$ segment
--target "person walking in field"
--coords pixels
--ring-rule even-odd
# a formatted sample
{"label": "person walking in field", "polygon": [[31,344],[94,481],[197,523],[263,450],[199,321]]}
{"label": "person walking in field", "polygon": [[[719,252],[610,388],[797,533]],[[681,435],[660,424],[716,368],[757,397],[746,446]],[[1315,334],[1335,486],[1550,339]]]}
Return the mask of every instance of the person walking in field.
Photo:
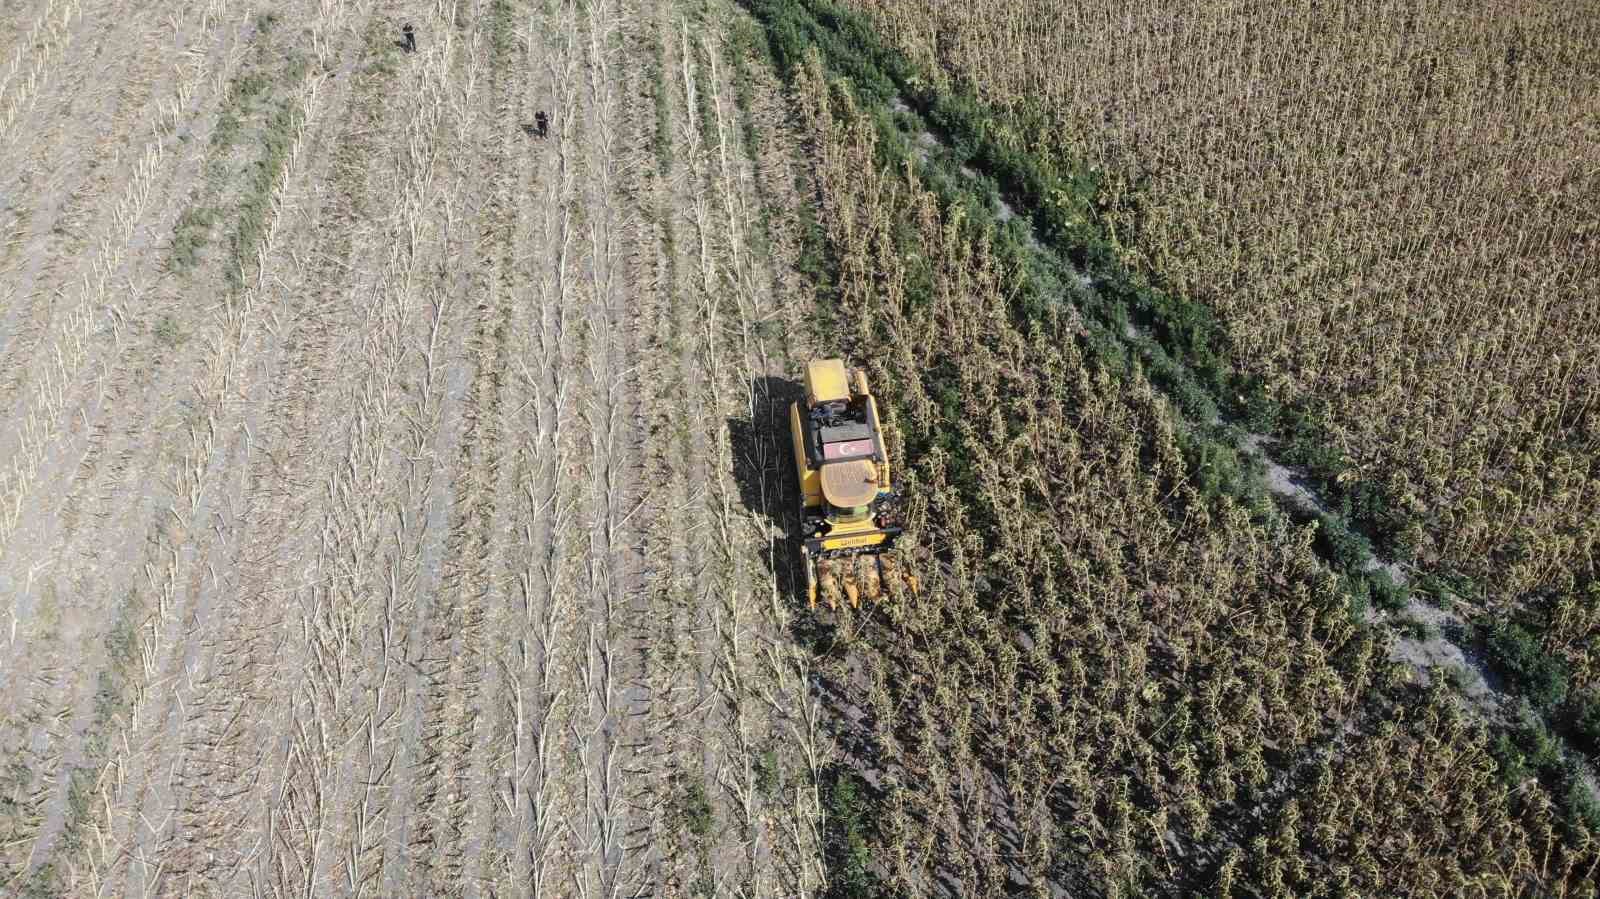
{"label": "person walking in field", "polygon": [[414,52],[416,48],[415,33],[412,24],[408,22],[402,27],[403,39],[402,46],[405,52],[409,53]]}
{"label": "person walking in field", "polygon": [[547,136],[549,123],[547,114],[543,110],[536,112],[535,121],[535,126],[538,137],[543,138]]}

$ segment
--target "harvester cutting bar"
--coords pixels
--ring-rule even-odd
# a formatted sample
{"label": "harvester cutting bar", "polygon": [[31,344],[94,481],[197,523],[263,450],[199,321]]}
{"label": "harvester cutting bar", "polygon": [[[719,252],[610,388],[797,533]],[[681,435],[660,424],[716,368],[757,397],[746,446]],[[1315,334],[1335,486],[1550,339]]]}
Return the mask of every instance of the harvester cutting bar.
{"label": "harvester cutting bar", "polygon": [[881,600],[885,591],[893,591],[896,584],[914,596],[919,590],[919,583],[916,577],[908,574],[902,575],[892,558],[870,553],[861,553],[814,557],[808,553],[807,570],[808,602],[815,609],[819,592],[831,609],[837,609],[840,601],[846,601],[853,607],[859,608],[862,596],[875,601]]}

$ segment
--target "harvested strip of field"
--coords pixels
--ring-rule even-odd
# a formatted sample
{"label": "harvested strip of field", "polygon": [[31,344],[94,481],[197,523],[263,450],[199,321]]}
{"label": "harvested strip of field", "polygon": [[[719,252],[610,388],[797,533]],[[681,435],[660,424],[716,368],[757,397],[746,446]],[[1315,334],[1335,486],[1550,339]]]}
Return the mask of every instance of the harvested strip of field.
{"label": "harvested strip of field", "polygon": [[[321,0],[258,10],[220,0],[129,19],[80,1],[36,4],[38,39],[0,32],[0,114],[51,124],[33,144],[9,140],[0,233],[0,406],[13,426],[0,431],[0,751],[0,892],[42,895],[785,895],[823,882],[815,778],[827,752],[776,564],[786,462],[773,439],[786,376],[806,348],[779,338],[797,322],[795,161],[774,79],[733,49],[731,8],[662,2],[444,4],[390,12],[370,3]],[[403,20],[415,26],[417,52],[399,46]]]}

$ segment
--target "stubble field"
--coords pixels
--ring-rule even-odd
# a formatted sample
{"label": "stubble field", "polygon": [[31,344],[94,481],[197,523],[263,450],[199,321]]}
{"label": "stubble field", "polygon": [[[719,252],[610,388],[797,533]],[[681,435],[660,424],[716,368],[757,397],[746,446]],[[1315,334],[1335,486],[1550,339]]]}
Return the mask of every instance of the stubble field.
{"label": "stubble field", "polygon": [[[8,895],[787,895],[820,882],[814,770],[827,753],[770,562],[782,473],[751,420],[770,413],[768,376],[788,371],[794,180],[771,74],[739,65],[722,40],[729,11],[717,4],[633,2],[301,2],[258,8],[234,2],[173,3],[129,15],[111,3],[54,0],[8,6],[0,52],[0,546],[0,893]],[[396,45],[406,20],[420,38],[414,55]],[[530,133],[537,110],[552,116],[547,138]]]}

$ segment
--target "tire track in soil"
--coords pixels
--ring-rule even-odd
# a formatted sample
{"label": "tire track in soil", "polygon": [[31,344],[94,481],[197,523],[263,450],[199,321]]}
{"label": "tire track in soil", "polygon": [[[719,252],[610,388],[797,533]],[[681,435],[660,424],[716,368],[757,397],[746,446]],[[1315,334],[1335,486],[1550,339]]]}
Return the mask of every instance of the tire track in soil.
{"label": "tire track in soil", "polygon": [[[399,641],[419,612],[398,585],[421,582],[432,511],[413,512],[412,499],[432,492],[431,477],[416,468],[432,436],[425,424],[436,420],[444,401],[443,361],[458,325],[445,322],[443,249],[434,236],[451,225],[430,213],[444,173],[443,112],[450,92],[451,44],[447,39],[404,61],[399,92],[417,100],[386,116],[378,137],[378,159],[366,172],[369,217],[383,220],[381,228],[357,227],[350,256],[359,295],[370,295],[367,319],[352,330],[372,335],[362,340],[365,384],[360,393],[341,508],[335,508],[324,531],[324,559],[341,574],[305,614],[316,616],[323,636],[311,646],[319,673],[294,717],[304,722],[287,757],[285,824],[298,834],[282,843],[271,871],[282,891],[308,889],[375,892],[402,869],[402,858],[391,854],[393,776],[398,787],[413,758],[402,753],[407,733],[403,716],[414,704],[405,669],[432,661]],[[424,34],[445,34],[449,25],[432,16],[422,19]],[[385,489],[387,482],[406,481],[404,502]],[[417,798],[416,784],[404,782],[406,801]],[[430,270],[437,273],[432,289],[420,289]],[[318,845],[325,827],[330,831],[325,852]],[[382,31],[385,23],[374,18],[368,26]],[[381,136],[400,135],[385,146]],[[430,796],[422,792],[423,816]],[[370,599],[384,595],[381,608]]]}
{"label": "tire track in soil", "polygon": [[[381,272],[371,286],[367,380],[358,408],[363,431],[351,445],[368,447],[350,467],[349,507],[330,530],[355,536],[348,551],[330,554],[353,574],[329,599],[330,630],[358,648],[329,654],[337,661],[354,654],[358,661],[334,681],[353,681],[344,691],[344,721],[332,741],[320,740],[308,747],[334,759],[305,766],[307,793],[334,808],[333,837],[324,874],[311,881],[348,892],[379,893],[405,874],[404,859],[391,841],[417,795],[407,743],[406,712],[416,706],[420,680],[410,677],[416,665],[432,661],[409,638],[439,621],[413,599],[424,581],[426,544],[445,538],[428,533],[447,518],[424,505],[434,489],[432,466],[461,452],[438,429],[447,399],[446,357],[455,355],[463,298],[451,295],[445,240],[453,213],[438,215],[436,198],[444,194],[451,210],[460,202],[456,184],[444,183],[448,145],[445,116],[456,59],[453,41],[434,41],[405,63],[398,92],[413,99],[402,122],[381,130],[397,136],[368,177],[371,197],[390,211],[381,229],[358,231],[352,258],[357,270]],[[449,844],[438,856],[446,873],[429,894],[457,891],[459,849]],[[424,34],[448,34],[448,23],[432,15],[420,20]],[[448,773],[463,760],[454,752],[440,764]],[[446,586],[460,597],[466,593],[446,570]],[[471,653],[470,626],[459,637]],[[384,486],[395,481],[406,485],[398,494]],[[320,799],[331,780],[333,799]],[[354,614],[354,624],[342,624],[343,614]],[[369,556],[377,563],[359,570]]]}
{"label": "tire track in soil", "polygon": [[[153,135],[162,137],[178,123],[176,111],[188,98],[170,95],[175,46],[198,34],[200,39],[183,48],[183,56],[207,65],[225,41],[215,15],[171,16],[159,24],[148,18],[106,15],[104,9],[83,9],[79,0],[58,9],[45,33],[60,32],[59,39],[45,41],[27,112],[0,134],[0,272],[6,271],[10,289],[27,301],[0,307],[0,409],[10,410],[28,374],[34,351],[46,336],[60,330],[51,290],[77,280],[86,268],[87,250],[95,245],[95,226],[111,215],[118,200],[115,187],[128,182],[128,167],[141,161],[138,150]],[[0,122],[4,121],[4,103],[0,103]]]}
{"label": "tire track in soil", "polygon": [[[79,72],[62,90],[62,115],[71,114],[76,94],[69,87],[91,83],[108,72],[124,79],[117,103],[135,98],[138,85],[164,72],[175,88],[145,101],[138,116],[119,122],[111,111],[94,107],[41,132],[26,170],[37,173],[51,167],[42,184],[27,186],[32,205],[25,218],[36,236],[24,246],[21,271],[7,281],[23,301],[5,326],[4,352],[0,357],[0,407],[26,426],[0,432],[0,457],[11,460],[0,469],[0,504],[15,503],[13,516],[0,509],[0,548],[27,522],[21,511],[25,497],[38,496],[39,480],[64,477],[77,451],[57,448],[60,441],[77,439],[80,423],[62,420],[75,405],[99,415],[113,368],[88,356],[109,330],[116,339],[115,367],[125,369],[138,341],[124,347],[124,325],[129,317],[148,329],[149,304],[142,302],[159,280],[148,249],[159,236],[174,186],[190,173],[189,163],[169,136],[179,125],[184,111],[177,98],[199,92],[210,64],[226,71],[228,30],[212,35],[213,18],[198,16],[191,23],[209,49],[173,67],[145,33],[139,39],[113,40],[111,34],[79,47],[86,58],[66,64]],[[117,54],[88,59],[89,51],[108,41]],[[34,547],[55,543],[34,535]],[[89,437],[91,450],[102,436],[97,431]],[[127,69],[138,65],[139,77],[129,77]]]}
{"label": "tire track in soil", "polygon": [[[702,725],[718,728],[706,745],[706,777],[714,786],[713,890],[732,895],[786,895],[822,886],[817,776],[833,748],[821,734],[806,652],[792,642],[790,621],[798,592],[780,587],[784,533],[793,526],[786,395],[773,395],[776,382],[789,381],[809,352],[800,319],[812,301],[795,279],[799,198],[790,193],[798,167],[782,148],[780,87],[750,59],[735,67],[726,31],[742,13],[722,4],[700,10],[700,21],[679,13],[677,60],[686,125],[678,131],[685,145],[679,233],[694,235],[696,256],[687,286],[698,344],[689,351],[690,376],[703,385],[705,405],[716,412],[701,438],[710,474],[702,500],[709,592],[700,594],[701,622],[696,641],[702,696]],[[746,128],[764,132],[759,159],[746,141]]]}
{"label": "tire track in soil", "polygon": [[[187,353],[163,368],[163,377],[146,388],[143,400],[122,412],[133,419],[124,442],[148,441],[151,430],[171,429],[173,449],[150,462],[158,468],[142,478],[162,483],[176,501],[169,509],[155,512],[159,519],[147,538],[143,561],[126,560],[126,571],[144,570],[142,583],[156,603],[151,611],[142,602],[134,613],[146,615],[131,648],[140,658],[141,674],[115,695],[128,711],[120,734],[110,740],[114,756],[100,776],[105,810],[114,819],[89,825],[105,835],[82,854],[67,859],[73,872],[89,872],[81,882],[94,889],[136,855],[144,877],[157,877],[178,868],[155,847],[171,838],[173,780],[183,763],[182,716],[186,710],[180,674],[193,674],[194,630],[189,624],[207,613],[198,603],[204,582],[202,563],[214,584],[224,530],[206,520],[220,515],[217,499],[228,487],[221,481],[238,446],[228,446],[229,416],[228,401],[240,374],[237,355],[255,329],[251,324],[252,290],[205,311],[203,323],[183,323],[197,338],[188,342],[203,358]],[[286,197],[314,119],[316,78],[309,75],[298,85],[286,84],[304,112],[284,169],[280,172],[266,201],[271,212],[259,258],[268,257],[289,204]],[[190,421],[169,423],[147,414],[150,394],[179,396],[191,410]],[[159,744],[169,738],[174,744],[155,758],[144,753],[146,741]],[[87,544],[119,545],[119,537],[89,532]],[[159,682],[163,692],[153,700],[147,688]],[[185,634],[172,633],[181,619]],[[129,526],[145,513],[135,510]],[[124,533],[117,527],[106,534]]]}
{"label": "tire track in soil", "polygon": [[[174,424],[171,441],[184,449],[172,454],[171,469],[162,480],[174,485],[171,529],[155,538],[146,554],[163,564],[144,563],[147,590],[158,598],[157,607],[140,633],[138,649],[146,679],[135,687],[127,724],[111,744],[119,748],[101,778],[106,820],[96,825],[108,837],[96,843],[82,867],[96,872],[88,887],[139,896],[158,891],[163,881],[185,868],[176,844],[177,810],[186,807],[185,795],[175,780],[188,756],[194,666],[202,647],[201,624],[215,620],[218,597],[217,565],[227,565],[230,532],[220,524],[237,505],[233,470],[243,451],[238,433],[241,409],[228,401],[239,385],[239,359],[260,344],[262,292],[255,285],[221,303],[193,340],[205,353],[168,387],[190,410],[187,424]],[[260,259],[272,258],[276,238],[287,218],[298,211],[287,194],[304,176],[305,152],[327,106],[326,79],[311,73],[292,89],[303,115],[287,164],[276,180],[272,201],[274,211]]]}
{"label": "tire track in soil", "polygon": [[701,197],[695,208],[697,230],[712,236],[722,266],[707,275],[717,286],[703,297],[707,345],[701,365],[717,417],[708,439],[716,476],[710,481],[720,599],[716,613],[711,677],[724,709],[723,755],[714,774],[726,815],[724,842],[738,878],[728,892],[761,892],[765,879],[764,865],[770,837],[761,818],[762,797],[755,780],[757,707],[747,701],[756,623],[752,614],[756,583],[746,545],[737,487],[731,477],[734,467],[727,423],[742,412],[740,399],[748,395],[748,375],[752,370],[747,316],[756,303],[747,239],[741,218],[744,198],[737,188],[735,148],[730,147],[728,89],[720,29],[700,30],[697,42],[708,123]]}
{"label": "tire track in soil", "polygon": [[656,454],[657,480],[673,485],[673,499],[657,518],[674,522],[673,532],[656,531],[649,555],[672,572],[653,600],[677,620],[656,639],[673,645],[653,677],[658,692],[671,698],[658,713],[652,732],[694,735],[670,740],[658,789],[657,842],[666,847],[657,878],[673,893],[760,894],[797,885],[771,876],[770,836],[755,779],[756,744],[768,731],[761,719],[765,701],[755,693],[752,663],[762,650],[753,613],[755,597],[772,592],[770,578],[763,589],[753,548],[768,543],[765,520],[740,512],[728,430],[730,421],[749,418],[750,376],[768,366],[743,355],[759,282],[748,257],[744,222],[731,213],[747,201],[731,189],[737,149],[730,145],[727,73],[721,70],[720,19],[691,14],[677,4],[658,5],[653,16],[667,98],[668,155],[658,158],[652,197],[661,221],[653,278],[660,296],[655,342],[672,353],[675,382],[658,400],[652,428],[670,433],[680,450]]}
{"label": "tire track in soil", "polygon": [[536,15],[519,9],[519,38],[538,77],[524,81],[520,109],[547,109],[552,114],[553,134],[523,150],[518,169],[528,174],[513,197],[518,223],[514,264],[522,278],[511,324],[512,355],[506,428],[515,449],[509,466],[515,486],[509,507],[515,530],[503,561],[507,626],[515,634],[498,665],[506,688],[497,715],[510,734],[508,751],[495,761],[496,801],[508,811],[495,825],[495,844],[505,850],[484,872],[490,895],[547,895],[572,885],[578,846],[571,826],[577,800],[570,785],[581,775],[569,743],[577,707],[575,646],[579,629],[577,582],[584,550],[578,538],[580,492],[573,476],[585,439],[577,406],[577,339],[581,330],[573,284],[582,277],[577,245],[579,175],[578,156],[579,52],[573,3]]}
{"label": "tire track in soil", "polygon": [[[550,733],[565,734],[566,727],[550,728],[550,716],[572,708],[549,695],[550,660],[530,657],[529,637],[545,648],[553,641],[551,583],[572,583],[571,576],[546,579],[551,565],[578,545],[568,543],[577,497],[562,473],[575,448],[561,431],[573,422],[570,399],[558,398],[574,373],[572,351],[543,339],[550,283],[542,257],[558,219],[563,224],[559,253],[567,250],[578,169],[565,167],[573,133],[558,134],[558,154],[523,128],[547,103],[560,71],[564,94],[574,103],[578,60],[570,44],[557,51],[536,26],[529,4],[504,2],[490,8],[489,127],[483,138],[490,187],[483,241],[486,284],[481,295],[491,298],[483,341],[493,340],[493,358],[484,353],[478,371],[492,400],[477,440],[483,475],[477,484],[478,535],[486,547],[475,573],[482,583],[484,645],[474,720],[482,722],[480,745],[470,748],[470,769],[457,772],[455,793],[471,802],[465,812],[472,828],[459,835],[462,856],[477,860],[465,879],[476,895],[513,895],[532,886],[534,896],[549,891],[547,883],[527,883],[534,843],[548,843],[549,832],[529,833],[529,804],[546,822],[559,815],[552,805],[524,794],[524,777],[537,763],[549,764]],[[522,761],[530,739],[530,710],[538,720],[542,746],[534,759]],[[557,121],[576,121],[569,104],[557,103]],[[559,323],[571,314],[564,299],[553,304]],[[543,688],[530,696],[526,684],[544,680]],[[542,604],[546,615],[536,619],[535,607]]]}
{"label": "tire track in soil", "polygon": [[647,397],[649,480],[657,487],[651,498],[643,552],[650,574],[647,600],[650,619],[646,679],[650,699],[645,729],[649,737],[650,838],[649,879],[661,896],[684,895],[709,865],[701,846],[706,813],[705,748],[695,744],[703,730],[701,713],[709,707],[708,689],[697,668],[697,630],[708,626],[698,612],[708,591],[702,545],[708,533],[703,504],[707,475],[703,433],[696,420],[708,412],[692,358],[697,337],[688,298],[695,259],[687,247],[691,236],[681,211],[689,196],[684,162],[688,114],[677,48],[680,40],[671,4],[635,3],[635,19],[644,23],[638,43],[650,48],[658,64],[652,87],[658,109],[655,127],[668,129],[652,136],[656,157],[640,167],[653,222],[642,233],[635,280],[641,292],[640,308],[649,349],[659,368]]}
{"label": "tire track in soil", "polygon": [[[706,29],[701,45],[708,70],[705,82],[715,129],[706,173],[725,260],[718,300],[725,319],[723,346],[708,376],[722,414],[714,441],[716,450],[715,511],[727,584],[718,635],[717,680],[726,706],[730,757],[719,777],[732,818],[733,839],[743,850],[740,890],[756,895],[785,895],[794,884],[805,882],[806,859],[820,847],[803,839],[820,810],[814,805],[782,802],[778,786],[784,769],[799,770],[792,752],[780,752],[794,733],[807,737],[809,754],[818,752],[814,737],[786,722],[793,704],[810,703],[799,651],[790,641],[788,617],[776,581],[772,518],[791,526],[784,474],[787,423],[782,398],[769,396],[773,379],[789,379],[801,360],[788,358],[791,346],[805,352],[797,315],[804,302],[797,292],[790,295],[789,318],[774,360],[757,325],[778,315],[774,259],[793,264],[792,245],[787,256],[769,242],[765,256],[757,249],[756,216],[765,201],[753,186],[794,184],[792,172],[755,173],[757,162],[748,157],[734,98],[739,95],[724,30]],[[788,872],[779,874],[774,856],[790,834]],[[734,446],[733,422],[743,422],[747,439]],[[771,159],[768,166],[782,169],[784,160]]]}
{"label": "tire track in soil", "polygon": [[702,553],[697,549],[704,526],[696,513],[707,477],[693,441],[693,420],[704,414],[686,357],[692,336],[681,301],[688,257],[679,242],[683,227],[675,212],[669,181],[683,175],[665,160],[682,160],[682,109],[668,46],[673,42],[669,6],[646,2],[632,4],[632,19],[642,23],[634,44],[656,64],[648,94],[666,116],[637,115],[654,125],[638,139],[638,201],[649,208],[635,235],[635,284],[639,292],[641,353],[653,361],[642,384],[646,435],[646,471],[654,492],[648,498],[642,552],[646,576],[641,630],[649,652],[642,658],[646,740],[639,748],[650,817],[648,880],[664,897],[682,893],[702,868],[698,847],[684,826],[685,812],[699,796],[687,758],[694,758],[692,716],[701,697],[694,681],[693,611],[702,592]]}
{"label": "tire track in soil", "polygon": [[[660,92],[656,127],[669,130],[640,140],[641,202],[649,204],[653,220],[639,228],[635,281],[640,285],[641,331],[662,369],[646,399],[650,478],[659,488],[652,498],[642,554],[652,582],[646,598],[654,624],[647,672],[652,806],[650,880],[665,895],[717,890],[718,872],[726,869],[713,827],[723,816],[717,799],[716,722],[720,710],[709,671],[714,667],[715,612],[710,609],[715,585],[707,569],[716,550],[705,549],[714,538],[707,506],[716,471],[708,463],[712,436],[723,421],[703,376],[706,333],[699,318],[707,245],[686,211],[695,200],[695,170],[700,152],[693,61],[682,54],[687,45],[686,25],[671,5],[650,3],[633,15],[646,24],[635,42],[656,57],[658,67],[651,90]],[[650,143],[655,145],[656,159],[648,158]]]}
{"label": "tire track in soil", "polygon": [[[18,162],[13,155],[29,133],[37,133],[38,129],[29,125],[38,121],[33,114],[38,110],[40,97],[54,83],[56,74],[63,69],[60,60],[86,31],[92,33],[93,29],[115,27],[119,20],[113,16],[84,16],[83,0],[49,0],[29,31],[27,42],[17,47],[11,62],[0,76],[0,171],[12,171]],[[59,99],[70,104],[73,98],[70,91]]]}
{"label": "tire track in soil", "polygon": [[755,592],[766,599],[757,603],[756,665],[749,701],[766,711],[766,748],[756,782],[768,801],[762,813],[773,834],[770,889],[785,896],[793,887],[820,892],[824,882],[820,781],[823,763],[835,752],[831,740],[821,732],[822,709],[813,684],[811,650],[794,642],[795,616],[803,616],[804,577],[788,547],[789,535],[797,530],[788,416],[790,396],[773,380],[791,381],[805,360],[836,353],[837,347],[815,347],[804,319],[816,300],[799,275],[802,197],[796,186],[809,177],[800,157],[801,140],[789,129],[790,109],[774,71],[735,46],[729,54],[735,61],[724,96],[736,98],[733,132],[748,132],[759,144],[729,139],[736,148],[737,220],[745,235],[747,268],[739,279],[748,286],[749,304],[741,323],[749,439],[737,442],[733,469],[746,471],[751,483],[741,484],[759,514],[751,521],[751,570],[757,574]]}
{"label": "tire track in soil", "polygon": [[442,50],[449,77],[438,85],[440,93],[434,103],[441,112],[429,167],[438,169],[437,187],[414,189],[407,201],[433,210],[434,251],[412,264],[417,273],[430,272],[435,327],[420,338],[416,353],[425,360],[423,405],[411,424],[406,473],[408,503],[393,510],[415,533],[403,554],[407,564],[390,591],[402,597],[387,618],[395,618],[404,657],[400,699],[381,741],[392,785],[383,799],[385,827],[380,835],[382,875],[377,888],[380,895],[415,893],[417,879],[428,877],[434,829],[442,826],[436,804],[443,764],[429,755],[440,750],[440,723],[427,716],[445,714],[451,653],[452,621],[459,622],[454,591],[461,583],[457,554],[465,543],[460,530],[462,486],[449,476],[456,463],[471,464],[472,450],[465,432],[472,428],[481,398],[469,390],[481,346],[483,310],[477,278],[478,249],[485,226],[483,187],[475,161],[482,148],[483,86],[480,82],[484,65],[481,22],[458,8],[449,21],[434,14],[421,24],[424,54]]}
{"label": "tire track in soil", "polygon": [[[84,464],[90,464],[110,425],[109,415],[124,398],[134,346],[123,347],[120,333],[115,340],[120,352],[115,376],[103,367],[95,379],[95,398],[84,393],[89,385],[72,383],[87,366],[95,337],[89,315],[95,299],[105,300],[105,291],[91,297],[91,284],[80,279],[78,272],[56,274],[52,265],[49,275],[57,288],[33,291],[36,299],[50,298],[63,307],[70,296],[81,300],[66,334],[57,329],[48,345],[40,349],[47,334],[42,321],[25,327],[22,335],[11,333],[17,371],[10,382],[16,394],[28,382],[23,370],[39,359],[44,380],[35,382],[29,406],[11,407],[14,419],[24,425],[0,435],[0,457],[10,457],[0,468],[0,505],[8,497],[19,503],[26,497],[56,494],[78,503],[87,491]],[[82,195],[76,217],[88,217],[91,199],[97,199],[99,252],[86,257],[100,289],[114,273],[128,275],[122,289],[144,291],[155,278],[149,259],[122,260],[140,237],[159,230],[169,214],[170,195],[187,170],[175,153],[163,150],[159,136],[135,143],[132,132],[122,135],[121,146],[135,148],[130,162],[116,167],[127,186],[115,195]],[[48,585],[49,559],[36,560],[33,556],[49,549],[57,559],[67,555],[65,545],[72,535],[71,514],[63,513],[61,523],[48,516],[11,521],[11,528],[30,524],[29,541],[12,545],[6,554],[15,568],[47,574],[39,583]],[[71,481],[56,489],[37,482],[45,478],[64,480],[85,425],[92,419],[83,457]],[[24,656],[0,667],[0,697],[20,698],[7,682],[6,672],[25,670]],[[171,69],[178,89],[198,87],[205,70],[196,68],[183,78],[184,65]],[[33,584],[26,580],[15,586],[18,606],[12,612],[27,615],[26,599]],[[26,651],[31,643],[10,640],[1,652]],[[157,131],[178,120],[170,114],[158,120]],[[11,532],[0,519],[0,536]],[[4,720],[4,700],[0,698],[0,720]],[[0,589],[5,589],[7,578],[0,574]],[[48,529],[60,524],[61,536]],[[41,256],[49,256],[41,247],[33,249]]]}
{"label": "tire track in soil", "polygon": [[[260,288],[269,322],[249,351],[230,402],[238,411],[225,455],[235,463],[212,526],[220,535],[207,570],[212,603],[226,603],[188,621],[183,661],[187,716],[180,744],[189,749],[173,774],[176,802],[170,877],[192,891],[245,880],[266,891],[273,883],[266,857],[277,821],[273,800],[281,792],[289,706],[304,687],[306,648],[294,640],[309,566],[290,566],[316,546],[312,527],[327,515],[312,472],[330,469],[342,446],[320,438],[342,430],[322,424],[349,407],[349,391],[328,386],[339,360],[329,341],[329,329],[339,325],[353,332],[343,293],[353,237],[347,226],[366,205],[363,166],[372,148],[373,107],[383,77],[366,72],[332,82],[326,117],[334,127],[315,136],[317,163],[303,194],[312,202],[282,246],[283,263]],[[343,28],[344,7],[329,3],[329,33]]]}
{"label": "tire track in soil", "polygon": [[688,15],[679,8],[677,65],[685,114],[685,196],[677,203],[690,254],[681,323],[694,335],[684,362],[700,394],[699,404],[711,413],[692,436],[707,490],[697,501],[702,536],[697,567],[701,580],[693,629],[699,709],[696,728],[703,736],[696,776],[704,779],[713,816],[704,853],[714,896],[759,891],[763,835],[757,815],[743,678],[752,588],[743,550],[745,536],[737,528],[727,422],[738,413],[733,391],[744,392],[745,367],[733,341],[743,321],[742,310],[730,301],[740,290],[742,235],[726,211],[733,198],[725,192],[728,146],[718,67],[721,50],[717,22],[701,19],[691,31]]}
{"label": "tire track in soil", "polygon": [[6,3],[0,18],[0,97],[4,96],[10,85],[15,79],[28,53],[36,43],[37,29],[42,28],[43,11],[49,7],[47,0],[32,0],[23,10],[24,3]]}

